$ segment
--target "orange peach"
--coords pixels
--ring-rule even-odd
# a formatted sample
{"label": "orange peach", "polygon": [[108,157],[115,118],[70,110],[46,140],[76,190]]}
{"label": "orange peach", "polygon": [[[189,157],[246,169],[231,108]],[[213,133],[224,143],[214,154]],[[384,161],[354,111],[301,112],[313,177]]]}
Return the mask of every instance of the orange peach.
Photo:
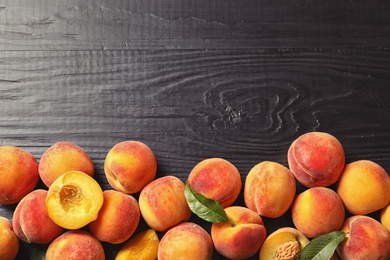
{"label": "orange peach", "polygon": [[89,224],[89,228],[92,234],[98,239],[103,242],[107,242],[113,244],[118,244],[124,242],[130,238],[138,226],[140,219],[140,212],[137,200],[133,196],[125,194],[121,192],[113,190],[106,190],[103,192],[104,198],[103,205],[99,212],[97,219]]}
{"label": "orange peach", "polygon": [[81,228],[93,221],[97,219],[100,210],[103,204],[104,197],[102,189],[95,179],[85,173],[78,171],[72,171],[65,173],[55,180],[49,188],[46,200],[46,207],[50,218],[58,225],[66,229],[73,230]]}
{"label": "orange peach", "polygon": [[144,186],[154,180],[157,172],[157,162],[153,151],[145,144],[141,142],[128,140],[118,143],[111,148],[106,157],[104,164],[104,169],[106,177],[110,185],[116,190],[128,194],[133,194],[141,191]]}
{"label": "orange peach", "polygon": [[164,176],[153,181],[145,186],[140,193],[139,200],[140,211],[143,218],[150,227],[157,231],[164,231],[181,222],[186,221],[189,219],[192,213],[188,206],[184,193],[185,184],[180,179],[174,176]]}
{"label": "orange peach", "polygon": [[70,142],[57,142],[50,147],[43,153],[39,163],[39,174],[41,179],[46,186],[50,187],[53,182],[60,176],[64,173],[71,171],[81,171],[87,174],[92,177],[94,176],[94,165],[92,160],[86,152],[82,148],[75,144]]}
{"label": "orange peach", "polygon": [[315,188],[310,188],[297,195],[292,205],[291,212],[292,210],[292,219],[296,228],[309,238],[313,238],[323,234],[338,230],[344,222],[345,216],[345,210],[341,199],[335,191],[326,187],[313,187]]}
{"label": "orange peach", "polygon": [[46,260],[78,260],[82,259],[105,260],[105,253],[102,244],[93,235],[88,232],[81,230],[74,230],[72,231],[68,231],[64,233],[55,239],[49,246],[46,252]]}
{"label": "orange peach", "polygon": [[341,198],[347,210],[354,215],[365,215],[381,209],[388,205],[390,201],[390,178],[388,174],[381,166],[374,162],[369,160],[360,160],[347,164],[338,182],[337,188],[337,192]]}
{"label": "orange peach", "polygon": [[0,259],[3,260],[13,260],[17,256],[19,249],[19,242],[18,238],[14,232],[13,229],[11,222],[6,218],[0,216]]}
{"label": "orange peach", "polygon": [[262,216],[270,218],[277,218],[287,212],[291,205],[294,199],[296,191],[296,181],[294,176],[290,170],[277,162],[264,161],[254,166],[249,172],[245,180],[244,193],[244,197],[245,205]]}
{"label": "orange peach", "polygon": [[0,204],[14,204],[18,202],[26,195],[34,189],[38,183],[39,179],[38,168],[38,162],[32,154],[20,148],[13,146],[0,146],[0,174],[1,178],[0,185]]}
{"label": "orange peach", "polygon": [[343,146],[334,136],[327,133],[319,132],[309,132],[298,137],[297,139],[293,141],[288,150],[288,162],[290,170],[292,171],[298,181],[305,186],[310,188],[312,187],[329,186],[337,182],[345,165],[345,156]]}
{"label": "orange peach", "polygon": [[255,212],[245,207],[239,206],[231,206],[224,209],[230,221],[226,222],[213,223],[211,227],[211,235],[216,251],[223,256],[232,259],[245,259],[253,256],[258,252],[266,238],[266,230],[262,218]]}
{"label": "orange peach", "polygon": [[199,162],[191,171],[188,177],[188,184],[194,191],[201,194],[210,199],[217,201],[224,208],[229,206],[237,199],[242,187],[242,183],[240,174],[237,168],[233,164],[226,160],[221,158],[209,158]]}
{"label": "orange peach", "polygon": [[16,235],[22,240],[29,243],[46,244],[52,241],[62,233],[64,229],[53,222],[49,216],[46,207],[46,203],[47,191],[42,189],[37,189],[26,195],[19,203],[15,209],[13,216],[13,226]]}
{"label": "orange peach", "polygon": [[380,211],[380,221],[386,228],[390,233],[390,204],[387,205],[387,206]]}
{"label": "orange peach", "polygon": [[139,233],[133,237],[128,240],[120,249],[116,256],[115,260],[156,260],[158,252],[159,240],[158,236],[155,230],[149,229]]}
{"label": "orange peach", "polygon": [[161,240],[158,247],[158,260],[169,260],[174,259],[181,260],[179,259],[188,260],[211,260],[213,253],[213,243],[211,237],[207,231],[197,224],[189,222],[185,222],[177,225],[168,230],[164,235]]}
{"label": "orange peach", "polygon": [[381,259],[385,260],[390,259],[390,233],[380,222],[368,216],[360,215],[355,215],[346,219],[340,230],[347,233],[346,237],[342,243],[337,248],[338,253],[342,259],[364,260],[369,259]]}

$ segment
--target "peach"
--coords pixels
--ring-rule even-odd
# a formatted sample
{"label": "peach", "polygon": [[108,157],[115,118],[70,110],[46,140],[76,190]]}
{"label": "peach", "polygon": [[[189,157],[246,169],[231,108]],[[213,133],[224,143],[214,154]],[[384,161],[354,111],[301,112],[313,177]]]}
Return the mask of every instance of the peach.
{"label": "peach", "polygon": [[13,216],[13,226],[16,235],[22,240],[29,243],[46,244],[52,241],[62,233],[64,229],[53,222],[49,216],[46,207],[46,203],[47,191],[42,189],[37,189],[26,195],[19,203],[15,209]]}
{"label": "peach", "polygon": [[164,176],[153,181],[145,186],[140,193],[138,200],[141,214],[146,223],[153,229],[157,231],[164,231],[181,222],[186,221],[189,219],[192,213],[188,206],[184,193],[185,184],[180,179],[174,176]]}
{"label": "peach", "polygon": [[345,216],[345,210],[341,199],[335,191],[326,187],[313,187],[315,188],[310,188],[297,195],[291,207],[292,217],[293,222],[296,228],[309,238],[313,238],[323,234],[338,230],[344,222]]}
{"label": "peach", "polygon": [[46,207],[50,218],[58,225],[66,229],[73,230],[81,228],[93,221],[97,219],[100,210],[103,204],[104,196],[101,188],[97,181],[87,174],[79,171],[72,171],[65,173],[55,180],[49,188],[46,200]]}
{"label": "peach", "polygon": [[254,211],[242,206],[231,206],[224,209],[230,222],[225,222],[213,223],[211,227],[211,235],[216,251],[223,256],[232,259],[245,259],[253,256],[258,252],[266,238],[266,230],[262,218]]}
{"label": "peach", "polygon": [[153,152],[145,143],[130,140],[121,142],[113,146],[106,156],[104,164],[104,169],[106,177],[110,185],[116,190],[128,194],[133,194],[141,191],[144,186],[154,180],[157,172],[157,162]]}
{"label": "peach", "polygon": [[241,190],[242,184],[241,177],[239,171],[233,164],[226,160],[221,158],[209,158],[199,162],[191,171],[188,177],[188,184],[194,191],[201,194],[210,199],[217,201],[223,208],[230,206],[237,198]]}
{"label": "peach", "polygon": [[269,235],[266,239],[261,247],[259,255],[259,260],[266,259],[298,259],[300,252],[310,241],[303,233],[296,229],[291,227],[283,227],[278,229]]}
{"label": "peach", "polygon": [[140,260],[138,259],[147,260],[156,260],[158,251],[159,239],[156,231],[152,229],[148,229],[136,235],[128,240],[120,249],[116,256],[115,260]]}
{"label": "peach", "polygon": [[39,179],[38,168],[38,162],[32,154],[20,148],[13,146],[0,146],[0,173],[1,177],[0,186],[0,204],[14,204],[18,202],[26,195],[34,189],[38,183]]}
{"label": "peach", "polygon": [[93,235],[88,232],[81,230],[74,230],[72,231],[68,231],[64,233],[51,242],[46,252],[46,260],[78,260],[82,259],[105,260],[105,253],[102,244]]}
{"label": "peach", "polygon": [[39,174],[42,181],[49,188],[53,182],[60,176],[64,173],[71,171],[80,171],[85,173],[92,177],[94,176],[94,165],[92,160],[86,152],[82,148],[75,144],[70,142],[57,142],[50,147],[43,153],[39,163]]}
{"label": "peach", "polygon": [[244,193],[244,197],[245,205],[262,216],[270,218],[277,218],[287,212],[291,205],[294,199],[296,191],[296,181],[294,176],[290,170],[277,162],[264,161],[254,166],[249,172],[245,180]]}
{"label": "peach", "polygon": [[390,233],[390,204],[387,205],[387,206],[380,211],[380,221],[386,228]]}
{"label": "peach", "polygon": [[340,229],[342,231],[347,233],[346,237],[342,243],[337,248],[338,253],[342,259],[352,259],[357,260],[364,259],[381,259],[385,260],[390,259],[390,233],[383,225],[372,217],[361,215],[355,215],[347,218]]}
{"label": "peach", "polygon": [[381,209],[388,205],[390,201],[390,178],[388,174],[381,166],[374,162],[369,160],[360,160],[347,164],[338,182],[337,188],[336,190],[343,202],[347,210],[354,215],[365,215]]}
{"label": "peach", "polygon": [[297,139],[293,141],[288,150],[288,162],[290,170],[292,171],[298,181],[305,186],[310,188],[312,187],[329,186],[337,182],[345,165],[345,156],[342,144],[333,136],[327,133],[319,132],[309,132],[298,137]]}
{"label": "peach", "polygon": [[14,232],[13,229],[11,222],[6,218],[0,216],[0,248],[1,246],[0,255],[0,259],[3,260],[13,260],[17,256],[19,249],[19,242],[18,238]]}
{"label": "peach", "polygon": [[103,242],[107,242],[113,244],[118,244],[124,242],[130,238],[138,226],[140,219],[140,212],[137,200],[133,196],[125,194],[121,192],[113,190],[106,190],[103,192],[104,200],[103,205],[99,212],[97,219],[89,224],[89,228],[92,234],[98,239]]}
{"label": "peach", "polygon": [[168,230],[163,236],[159,244],[158,249],[158,259],[161,260],[180,259],[187,260],[211,260],[213,253],[213,243],[211,237],[207,231],[197,224],[189,222],[185,222],[177,225]]}

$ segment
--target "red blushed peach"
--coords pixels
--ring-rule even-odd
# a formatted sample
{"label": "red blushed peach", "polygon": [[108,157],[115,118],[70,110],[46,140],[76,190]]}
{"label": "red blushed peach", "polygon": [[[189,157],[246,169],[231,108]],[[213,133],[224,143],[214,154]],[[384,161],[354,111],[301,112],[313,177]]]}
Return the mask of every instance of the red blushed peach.
{"label": "red blushed peach", "polygon": [[39,189],[31,192],[24,197],[19,203],[15,209],[13,217],[13,225],[16,235],[22,240],[29,243],[46,244],[52,241],[62,233],[64,229],[53,222],[49,216],[46,207],[47,190]]}
{"label": "red blushed peach", "polygon": [[158,247],[158,260],[169,260],[174,259],[181,260],[179,259],[188,260],[211,260],[213,252],[213,243],[209,233],[200,226],[194,223],[186,222],[177,225],[168,230],[164,235],[161,240]]}
{"label": "red blushed peach", "polygon": [[104,199],[103,205],[99,212],[97,219],[89,224],[89,228],[92,234],[101,241],[113,244],[118,244],[124,242],[132,236],[138,225],[140,220],[140,212],[137,200],[131,196],[118,191],[110,190],[103,191]]}
{"label": "red blushed peach", "polygon": [[237,168],[233,164],[226,160],[221,158],[209,158],[200,162],[193,168],[188,177],[188,184],[194,191],[201,194],[210,199],[212,199],[220,203],[223,208],[230,206],[237,198],[242,188],[242,183],[240,174]]}
{"label": "red blushed peach", "polygon": [[323,187],[313,187],[315,188],[310,188],[297,195],[292,205],[291,212],[292,210],[292,219],[296,228],[309,238],[313,238],[329,232],[338,230],[344,222],[345,216],[345,210],[341,199],[336,192],[329,188]]}
{"label": "red blushed peach", "polygon": [[274,162],[265,161],[258,164],[251,169],[246,178],[244,189],[244,198],[246,206],[256,212],[260,215],[265,217],[274,218],[280,217],[282,215],[289,209],[294,199],[296,191],[296,181],[294,176],[290,170],[278,163]]}
{"label": "red blushed peach", "polygon": [[180,179],[174,176],[166,176],[157,179],[145,186],[140,193],[139,198],[139,205],[141,214],[146,223],[153,229],[157,231],[165,231],[177,224],[188,220],[192,213],[188,206],[184,193],[185,184]]}
{"label": "red blushed peach", "polygon": [[46,260],[79,260],[83,259],[104,260],[105,258],[105,253],[102,244],[91,234],[85,231],[81,230],[75,230],[71,231],[67,231],[55,239],[49,246],[46,252]]}
{"label": "red blushed peach", "polygon": [[3,260],[13,260],[17,256],[19,249],[19,242],[18,238],[14,232],[10,221],[4,217],[0,217],[0,249],[1,247],[0,254],[0,259]]}
{"label": "red blushed peach", "polygon": [[213,223],[211,229],[211,235],[216,251],[223,256],[232,259],[245,259],[254,255],[258,252],[266,238],[266,230],[262,218],[255,212],[245,207],[237,206],[231,206],[224,209],[230,222]]}
{"label": "red blushed peach", "polygon": [[360,160],[347,164],[337,184],[337,192],[341,198],[347,210],[354,215],[365,215],[381,209],[388,205],[390,201],[390,178],[388,174],[381,166],[374,162],[367,160]]}
{"label": "red blushed peach", "polygon": [[20,148],[12,146],[0,146],[0,174],[1,178],[0,185],[0,204],[14,204],[20,201],[21,199],[35,188],[39,180],[38,167],[38,162],[32,154]]}
{"label": "red blushed peach", "polygon": [[137,141],[133,141],[124,141],[114,145],[108,153],[105,160],[104,167],[106,177],[110,185],[116,190],[128,194],[133,194],[142,190],[145,186],[147,184],[154,180],[157,172],[157,162],[153,151],[144,143]]}
{"label": "red blushed peach", "polygon": [[288,152],[288,163],[290,169],[300,183],[307,187],[329,186],[337,182],[345,165],[345,156],[342,144],[333,136],[327,133],[319,132],[309,132],[298,137],[290,146]]}
{"label": "red blushed peach", "polygon": [[338,246],[337,251],[342,259],[364,260],[369,259],[381,259],[386,260],[390,259],[390,233],[381,223],[371,217],[360,215],[356,215],[346,219],[340,230],[347,233],[346,237],[342,243]]}

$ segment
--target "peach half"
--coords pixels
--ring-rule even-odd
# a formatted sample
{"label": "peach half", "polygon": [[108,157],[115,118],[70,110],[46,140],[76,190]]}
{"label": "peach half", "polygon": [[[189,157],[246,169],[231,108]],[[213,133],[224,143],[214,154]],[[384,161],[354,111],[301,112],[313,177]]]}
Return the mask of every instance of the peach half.
{"label": "peach half", "polygon": [[120,249],[116,256],[115,260],[156,260],[157,256],[159,243],[159,239],[156,231],[152,229],[148,229],[136,235],[128,240]]}
{"label": "peach half", "polygon": [[72,171],[65,173],[55,180],[49,188],[46,200],[46,207],[50,218],[58,225],[66,229],[73,230],[81,228],[93,221],[97,219],[100,210],[103,204],[104,197],[102,189],[95,179],[85,173],[78,171]]}
{"label": "peach half", "polygon": [[133,194],[139,192],[150,182],[155,179],[157,168],[157,162],[153,151],[144,143],[137,141],[130,140],[118,143],[112,147],[106,156],[104,164],[104,171],[109,184],[116,190],[128,194]]}
{"label": "peach half", "polygon": [[38,168],[38,162],[32,154],[20,148],[13,146],[0,146],[0,174],[1,178],[0,185],[0,204],[14,204],[18,202],[26,195],[34,189],[38,183],[39,179]]}
{"label": "peach half", "polygon": [[5,260],[14,260],[18,253],[20,244],[18,238],[14,232],[13,229],[11,222],[6,218],[0,216],[0,243],[1,247],[0,254],[0,259]]}
{"label": "peach half", "polygon": [[387,205],[387,206],[380,211],[380,221],[386,228],[390,233],[390,204]]}

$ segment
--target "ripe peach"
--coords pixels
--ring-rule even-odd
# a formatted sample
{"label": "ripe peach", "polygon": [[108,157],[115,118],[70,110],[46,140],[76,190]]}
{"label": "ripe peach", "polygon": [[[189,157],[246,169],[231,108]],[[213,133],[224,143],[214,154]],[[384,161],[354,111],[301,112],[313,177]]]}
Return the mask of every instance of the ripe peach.
{"label": "ripe peach", "polygon": [[79,171],[71,171],[66,173],[65,173],[55,180],[49,188],[46,200],[46,207],[50,218],[58,225],[66,229],[73,230],[81,228],[93,221],[97,219],[100,210],[103,204],[103,192],[99,184],[91,176]]}
{"label": "ripe peach", "polygon": [[46,252],[46,260],[77,260],[84,259],[105,260],[105,253],[102,244],[91,234],[85,231],[81,230],[74,230],[72,231],[68,231],[64,233],[55,239],[49,246]]}
{"label": "ripe peach", "polygon": [[44,184],[48,187],[61,175],[69,171],[80,171],[85,173],[92,177],[94,176],[94,165],[91,158],[89,156],[82,148],[75,144],[70,142],[57,142],[50,147],[43,153],[39,163],[39,174],[41,179]]}
{"label": "ripe peach", "polygon": [[138,259],[147,260],[156,260],[158,251],[159,239],[156,231],[152,229],[149,229],[140,233],[139,233],[126,242],[120,249],[116,256],[115,260],[140,260]]}
{"label": "ripe peach", "polygon": [[21,199],[35,188],[39,180],[38,167],[38,162],[32,154],[20,148],[12,146],[0,146],[0,173],[1,177],[0,186],[0,204],[14,204],[20,201]]}
{"label": "ripe peach", "polygon": [[342,144],[333,136],[327,133],[319,132],[309,132],[298,137],[290,146],[288,150],[288,162],[290,169],[300,183],[307,187],[329,186],[335,183],[339,178],[345,164],[345,156]]}
{"label": "ripe peach", "polygon": [[241,177],[239,171],[233,164],[226,160],[221,158],[210,158],[201,161],[192,169],[188,177],[188,184],[194,191],[201,194],[210,199],[212,199],[220,203],[223,208],[231,205],[237,198],[241,190],[242,184]]}
{"label": "ripe peach", "polygon": [[46,203],[47,191],[42,189],[37,189],[26,195],[19,203],[15,209],[13,216],[13,226],[16,235],[22,240],[29,243],[46,244],[52,241],[62,233],[64,229],[53,222],[49,216],[46,207]]}
{"label": "ripe peach", "polygon": [[133,196],[125,194],[121,192],[113,190],[107,190],[103,191],[104,199],[103,205],[99,212],[97,219],[89,224],[89,228],[92,234],[98,239],[103,242],[107,242],[113,244],[119,244],[129,239],[137,228],[140,220],[140,212],[137,200]]}
{"label": "ripe peach", "polygon": [[296,181],[294,176],[291,171],[282,165],[276,162],[264,161],[254,166],[249,172],[246,178],[244,189],[244,198],[246,206],[259,214],[259,215],[271,218],[277,218],[284,214],[290,207],[294,199],[296,191]]}
{"label": "ripe peach", "polygon": [[313,187],[315,188],[310,188],[297,195],[292,205],[291,212],[292,210],[292,219],[296,228],[309,238],[313,238],[329,232],[338,230],[344,222],[345,216],[345,210],[342,201],[336,192],[329,188],[325,187]]}
{"label": "ripe peach", "polygon": [[360,160],[347,164],[338,182],[337,188],[337,192],[341,198],[347,210],[354,215],[365,215],[381,209],[388,205],[390,201],[390,178],[388,174],[381,166],[374,162],[369,160]]}
{"label": "ripe peach", "polygon": [[0,216],[0,249],[1,247],[0,254],[0,259],[5,260],[13,260],[17,256],[19,249],[19,242],[18,238],[14,232],[11,223],[7,218],[3,217]]}
{"label": "ripe peach", "polygon": [[278,229],[269,235],[264,242],[260,250],[259,257],[260,260],[267,259],[298,259],[299,253],[310,241],[303,233],[296,229],[291,227],[284,227]]}
{"label": "ripe peach", "polygon": [[381,259],[385,260],[390,259],[390,233],[380,222],[368,216],[356,215],[346,219],[340,230],[347,233],[347,235],[343,242],[337,247],[337,251],[342,259],[352,259],[356,260],[375,259]]}
{"label": "ripe peach", "polygon": [[145,186],[140,193],[139,200],[140,212],[146,223],[152,228],[157,231],[165,231],[171,227],[181,222],[186,221],[189,219],[192,213],[188,206],[184,193],[185,184],[180,179],[174,176],[164,176],[153,181]]}
{"label": "ripe peach", "polygon": [[157,162],[153,151],[144,143],[137,141],[133,141],[124,141],[114,145],[108,153],[105,160],[104,169],[106,177],[109,183],[114,189],[127,194],[132,194],[141,191],[144,186],[154,180],[157,170]]}
{"label": "ripe peach", "polygon": [[380,221],[386,228],[390,233],[390,204],[387,205],[387,206],[380,211]]}
{"label": "ripe peach", "polygon": [[223,256],[232,259],[245,259],[254,255],[261,247],[266,238],[266,230],[262,218],[255,212],[245,207],[239,206],[231,206],[224,209],[230,222],[213,223],[211,227],[211,235],[216,251]]}
{"label": "ripe peach", "polygon": [[158,247],[158,260],[165,260],[176,259],[191,260],[191,259],[198,260],[211,260],[213,252],[213,243],[211,238],[208,232],[200,226],[194,223],[189,222],[185,222],[177,225],[168,230],[164,235],[161,240]]}

